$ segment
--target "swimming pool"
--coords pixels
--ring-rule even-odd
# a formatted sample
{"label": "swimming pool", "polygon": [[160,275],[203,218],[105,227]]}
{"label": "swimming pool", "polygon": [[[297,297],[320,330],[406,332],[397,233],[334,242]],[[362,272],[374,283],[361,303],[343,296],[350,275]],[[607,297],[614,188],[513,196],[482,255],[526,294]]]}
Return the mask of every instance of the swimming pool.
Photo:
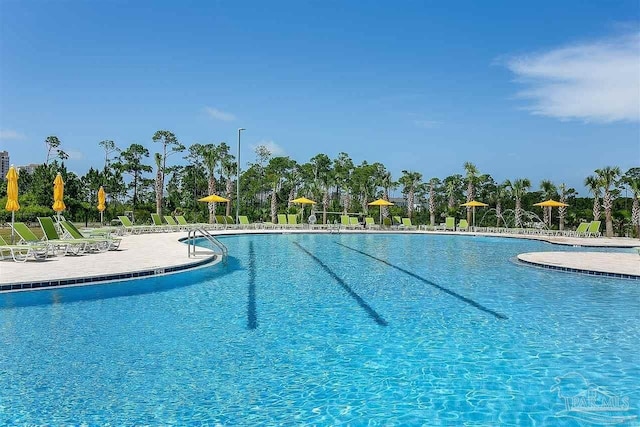
{"label": "swimming pool", "polygon": [[[638,417],[640,373],[640,288],[636,282],[551,271],[524,266],[512,260],[517,253],[544,250],[576,250],[535,241],[486,237],[422,235],[287,234],[223,237],[232,257],[227,264],[186,274],[96,286],[0,295],[0,424],[221,424],[225,425],[290,424],[442,424],[497,425],[568,424],[595,416]],[[576,407],[569,398],[602,392],[618,405],[609,411],[597,411],[596,402]]]}

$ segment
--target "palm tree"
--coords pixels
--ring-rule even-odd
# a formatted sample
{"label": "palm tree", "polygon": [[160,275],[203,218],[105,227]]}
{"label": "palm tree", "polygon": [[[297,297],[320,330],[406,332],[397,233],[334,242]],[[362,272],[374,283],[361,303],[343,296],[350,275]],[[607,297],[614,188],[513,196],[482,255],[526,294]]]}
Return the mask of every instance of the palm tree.
{"label": "palm tree", "polygon": [[271,221],[275,222],[278,210],[277,209],[277,194],[281,188],[284,176],[292,161],[287,157],[272,157],[265,169],[265,177],[267,181],[271,186],[271,203],[270,207]]}
{"label": "palm tree", "polygon": [[513,180],[513,183],[508,180],[504,182],[510,190],[512,195],[515,199],[515,228],[522,228],[521,216],[522,218],[522,209],[521,204],[522,198],[527,192],[531,185],[529,179],[525,178]]}
{"label": "palm tree", "polygon": [[457,206],[456,205],[457,200],[460,193],[460,189],[462,182],[462,176],[458,174],[449,176],[444,179],[443,183],[445,187],[445,191],[448,198],[448,207],[450,211],[455,210]]}
{"label": "palm tree", "polygon": [[435,226],[436,201],[436,187],[440,184],[440,180],[434,177],[430,179],[429,184],[429,204],[430,220],[430,224],[432,227]]}
{"label": "palm tree", "polygon": [[[574,196],[577,192],[572,188],[567,188],[565,184],[563,183],[558,186],[560,197],[559,202],[566,203],[568,197]],[[566,216],[567,210],[567,206],[560,206],[558,210],[559,220],[559,229],[560,231],[564,230],[564,221]]]}
{"label": "palm tree", "polygon": [[[235,157],[229,153],[230,147],[223,141],[218,148],[220,159],[220,172],[222,177],[224,177],[225,185],[225,197],[230,200],[233,196],[233,182],[232,178],[236,173],[237,165]],[[226,215],[231,216],[231,203],[227,203],[226,208]]]}
{"label": "palm tree", "polygon": [[155,191],[156,203],[156,213],[160,216],[162,212],[163,192],[163,187],[164,175],[162,167],[162,155],[159,153],[155,153],[154,158],[156,165]]}
{"label": "palm tree", "polygon": [[596,173],[598,176],[604,190],[603,207],[605,211],[606,227],[606,233],[607,237],[613,237],[613,231],[612,210],[614,195],[611,190],[617,183],[617,179],[620,175],[620,168],[608,166],[601,169],[596,169]]}
{"label": "palm tree", "polygon": [[[478,170],[476,166],[470,162],[464,162],[464,168],[466,172],[467,190],[467,194],[466,201],[470,202],[474,200],[475,194],[475,186],[478,175]],[[472,211],[471,207],[467,207],[467,221],[470,225],[472,221]]]}
{"label": "palm tree", "polygon": [[601,192],[602,186],[599,177],[592,175],[585,178],[584,184],[590,192],[594,196],[593,213],[594,222],[600,219],[600,206],[599,199]]}
{"label": "palm tree", "polygon": [[632,192],[632,199],[633,197],[631,216],[631,223],[635,231],[635,236],[640,238],[640,170],[640,166],[635,168],[630,168],[625,174],[622,179],[623,183],[627,185]]}
{"label": "palm tree", "polygon": [[[554,184],[549,180],[541,180],[540,187],[542,191],[543,198],[546,200],[555,198],[556,192],[556,188]],[[543,221],[548,228],[551,224],[551,207],[543,207]]]}
{"label": "palm tree", "polygon": [[502,220],[504,226],[506,226],[506,222],[502,216],[502,203],[508,196],[508,189],[507,191],[509,181],[508,180],[501,184],[502,185],[497,185],[492,195],[492,199],[495,203],[496,207],[496,227],[500,227],[500,221]]}
{"label": "palm tree", "polygon": [[403,170],[402,175],[399,180],[399,183],[403,185],[403,193],[407,195],[407,211],[408,209],[407,217],[412,218],[414,206],[415,193],[422,179],[422,174],[418,172],[414,172]]}
{"label": "palm tree", "polygon": [[[382,177],[381,184],[383,188],[383,200],[389,201],[389,194],[390,190],[397,187],[397,183],[392,180],[392,176],[390,172],[385,170]],[[389,215],[389,211],[387,206],[380,206],[382,218],[387,218]]]}

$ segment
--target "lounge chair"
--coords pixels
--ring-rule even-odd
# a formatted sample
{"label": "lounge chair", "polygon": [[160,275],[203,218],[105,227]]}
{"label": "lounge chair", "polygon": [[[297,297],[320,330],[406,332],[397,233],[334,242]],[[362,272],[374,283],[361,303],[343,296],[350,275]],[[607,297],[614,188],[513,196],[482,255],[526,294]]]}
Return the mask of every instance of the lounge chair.
{"label": "lounge chair", "polygon": [[215,215],[215,219],[216,223],[218,226],[226,229],[227,228],[227,224],[226,217],[223,215]]}
{"label": "lounge chair", "polygon": [[176,215],[175,218],[178,224],[186,230],[191,229],[197,228],[201,228],[208,229],[215,228],[215,224],[197,223],[189,223],[185,218],[183,215]]}
{"label": "lounge chair", "polygon": [[386,228],[391,228],[392,226],[392,222],[390,218],[389,217],[385,217],[384,219],[383,217],[383,226]]}
{"label": "lounge chair", "polygon": [[455,218],[453,217],[446,217],[445,220],[445,226],[444,230],[447,231],[455,231]]}
{"label": "lounge chair", "polygon": [[171,231],[182,231],[186,229],[186,228],[176,222],[176,220],[170,215],[164,215],[163,217],[168,226]]}
{"label": "lounge chair", "polygon": [[402,227],[402,220],[400,216],[392,216],[392,220],[393,224],[394,227],[399,228],[401,225]]}
{"label": "lounge chair", "polygon": [[373,217],[365,217],[365,228],[368,229],[380,229],[380,227],[379,225],[375,223],[375,221]]}
{"label": "lounge chair", "polygon": [[151,214],[153,225],[151,228],[152,231],[156,231],[165,232],[172,230],[171,229],[168,224],[164,223],[161,216],[156,213],[151,213]]}
{"label": "lounge chair", "polygon": [[121,216],[116,216],[121,223],[125,231],[132,234],[136,234],[145,233],[151,231],[149,226],[143,225],[134,225],[128,217],[124,215],[119,215]]}
{"label": "lounge chair", "polygon": [[51,217],[37,217],[46,240],[46,241],[55,247],[60,252],[64,251],[65,256],[70,253],[74,255],[80,255],[92,251],[106,251],[109,247],[104,241],[100,242],[92,239],[79,239],[71,238],[67,239],[63,238],[59,235],[54,222]]}
{"label": "lounge chair", "polygon": [[0,235],[0,260],[12,258],[14,262],[26,262],[30,257],[36,260],[41,260],[46,259],[49,251],[49,248],[47,244],[27,244],[9,245]]}
{"label": "lounge chair", "polygon": [[355,217],[349,217],[349,227],[355,229],[359,229],[363,228],[362,223],[361,225],[357,217],[353,216]]}
{"label": "lounge chair", "polygon": [[234,227],[232,228],[237,228],[239,227],[239,223],[238,225],[235,220],[232,216],[228,215],[226,215],[225,218],[227,226]]}
{"label": "lounge chair", "polygon": [[349,228],[350,226],[350,220],[348,215],[341,215],[340,218],[340,225],[343,227]]}
{"label": "lounge chair", "polygon": [[458,224],[457,229],[460,231],[469,231],[469,225],[466,219],[461,219]]}
{"label": "lounge chair", "polygon": [[238,227],[241,228],[246,229],[251,228],[255,228],[255,225],[249,222],[248,217],[244,215],[239,215],[238,219],[239,221]]}
{"label": "lounge chair", "polygon": [[280,227],[288,227],[288,223],[287,216],[286,214],[277,214],[277,225]]}
{"label": "lounge chair", "polygon": [[590,223],[586,222],[581,222],[576,229],[577,230],[572,230],[566,231],[562,234],[565,236],[582,237],[586,237],[587,233]]}
{"label": "lounge chair", "polygon": [[[18,244],[39,245],[43,244],[47,245],[48,252],[52,255],[56,255],[56,250],[66,253],[69,245],[63,243],[59,241],[54,244],[46,240],[42,240],[36,236],[27,225],[21,222],[16,222],[12,224],[13,229],[20,239]],[[79,248],[73,248],[75,249],[80,250]]]}
{"label": "lounge chair", "polygon": [[287,217],[288,225],[291,227],[297,228],[301,228],[302,226],[302,224],[297,222],[297,214],[288,214]]}
{"label": "lounge chair", "polygon": [[599,230],[601,225],[601,221],[591,221],[591,222],[587,230],[586,235],[589,237],[600,237],[601,234]]}
{"label": "lounge chair", "polygon": [[402,218],[402,228],[406,230],[411,229],[416,229],[416,226],[413,225],[410,218],[406,217],[408,218]]}
{"label": "lounge chair", "polygon": [[61,221],[60,224],[64,230],[66,235],[75,240],[84,240],[90,242],[95,241],[96,246],[100,246],[105,244],[107,250],[117,250],[119,247],[122,240],[121,238],[107,237],[109,236],[97,237],[85,236],[76,228],[74,224],[68,221]]}

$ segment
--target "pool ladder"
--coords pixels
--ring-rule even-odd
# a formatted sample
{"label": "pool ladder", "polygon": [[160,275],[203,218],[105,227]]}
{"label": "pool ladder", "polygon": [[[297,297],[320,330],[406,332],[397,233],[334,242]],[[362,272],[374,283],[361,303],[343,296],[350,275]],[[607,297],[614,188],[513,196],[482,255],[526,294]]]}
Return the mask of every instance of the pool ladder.
{"label": "pool ladder", "polygon": [[188,257],[195,256],[196,252],[196,240],[200,238],[204,238],[217,248],[218,248],[220,252],[216,254],[222,257],[223,263],[227,263],[228,254],[228,250],[226,246],[218,240],[206,230],[203,228],[199,227],[189,230],[187,238],[188,246]]}

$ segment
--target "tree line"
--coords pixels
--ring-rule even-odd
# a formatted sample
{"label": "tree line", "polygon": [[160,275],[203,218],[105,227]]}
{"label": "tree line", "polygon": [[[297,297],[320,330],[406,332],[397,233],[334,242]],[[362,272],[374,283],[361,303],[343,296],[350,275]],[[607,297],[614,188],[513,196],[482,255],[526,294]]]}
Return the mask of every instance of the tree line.
{"label": "tree line", "polygon": [[[382,208],[382,216],[399,215],[409,217],[415,223],[436,225],[448,215],[472,221],[470,208],[460,207],[461,203],[479,199],[491,206],[478,211],[475,225],[523,227],[540,218],[547,228],[576,227],[580,222],[603,219],[607,235],[640,235],[640,166],[622,172],[619,167],[609,166],[597,169],[584,181],[589,197],[578,197],[577,191],[565,184],[542,180],[536,188],[527,177],[497,183],[490,174],[483,173],[471,162],[463,163],[461,172],[442,178],[434,177],[425,179],[420,172],[405,170],[395,179],[383,164],[364,161],[356,165],[347,153],[341,152],[333,159],[321,152],[302,164],[286,156],[274,156],[265,145],[255,149],[255,161],[247,164],[240,174],[240,212],[255,221],[275,221],[278,213],[296,213],[301,208],[290,203],[301,194],[316,201],[314,209],[322,223],[333,222],[341,212],[368,216],[373,208],[367,204],[378,197],[388,200],[395,190],[400,190],[405,203]],[[157,150],[151,157],[150,150],[138,142],[122,149],[112,140],[99,141],[98,145],[104,152],[104,163],[98,168],[91,167],[83,177],[67,170],[62,142],[54,135],[44,140],[46,160],[31,173],[20,173],[19,188],[21,210],[16,213],[18,220],[33,221],[37,216],[52,215],[52,184],[57,172],[61,173],[65,182],[66,218],[80,222],[96,222],[100,216],[95,207],[98,189],[103,186],[108,195],[105,218],[109,219],[131,210],[139,221],[145,221],[151,212],[161,214],[185,214],[189,220],[213,222],[216,213],[230,215],[236,187],[236,159],[227,143],[193,144],[186,148],[171,131],[159,130],[150,138]],[[554,199],[569,205],[556,210],[536,208],[533,204],[547,199]],[[230,199],[231,204],[200,203],[196,199],[215,193]],[[6,204],[6,180],[0,186],[0,203]],[[11,214],[2,210],[0,220],[7,221]],[[172,155],[176,161],[168,163]]]}

